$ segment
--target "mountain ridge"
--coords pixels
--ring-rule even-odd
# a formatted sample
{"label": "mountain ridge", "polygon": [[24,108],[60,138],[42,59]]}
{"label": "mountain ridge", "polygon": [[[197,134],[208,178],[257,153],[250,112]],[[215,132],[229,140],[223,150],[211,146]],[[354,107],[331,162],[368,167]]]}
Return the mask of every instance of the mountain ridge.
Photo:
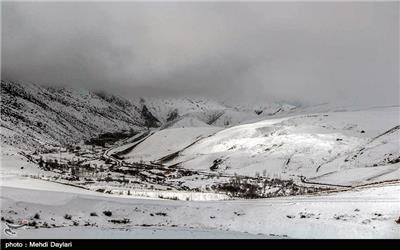
{"label": "mountain ridge", "polygon": [[290,110],[292,106],[277,104],[266,104],[262,113],[257,110],[243,109],[236,107],[229,107],[215,101],[199,98],[144,98],[128,99],[102,91],[93,91],[82,89],[76,89],[60,87],[47,87],[32,83],[1,80],[1,137],[3,143],[17,147],[27,149],[45,145],[52,145],[52,146],[75,143],[92,138],[101,134],[125,131],[140,131],[151,128],[165,128],[176,126],[180,127],[191,126],[211,126],[224,127],[237,124],[248,120],[270,115],[278,110],[282,112]]}

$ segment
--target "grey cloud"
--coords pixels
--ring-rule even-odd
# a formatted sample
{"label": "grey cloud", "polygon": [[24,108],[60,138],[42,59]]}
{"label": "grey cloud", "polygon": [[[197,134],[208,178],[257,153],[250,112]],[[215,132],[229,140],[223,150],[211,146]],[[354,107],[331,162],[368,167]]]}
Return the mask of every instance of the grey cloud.
{"label": "grey cloud", "polygon": [[399,3],[271,3],[142,3],[138,2],[110,3],[20,3],[2,2],[2,79],[23,80],[46,84],[62,84],[107,90],[127,96],[170,96],[197,95],[221,99],[287,101],[308,103],[329,102],[382,104],[399,104]]}

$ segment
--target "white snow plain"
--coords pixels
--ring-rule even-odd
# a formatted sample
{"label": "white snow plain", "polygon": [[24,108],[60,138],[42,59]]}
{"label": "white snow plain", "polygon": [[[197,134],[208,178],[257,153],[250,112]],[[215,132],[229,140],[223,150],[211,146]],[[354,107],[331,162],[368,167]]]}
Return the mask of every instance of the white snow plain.
{"label": "white snow plain", "polygon": [[[17,231],[17,237],[26,238],[44,237],[57,238],[61,237],[70,238],[210,238],[263,238],[268,237],[291,238],[400,238],[400,227],[395,223],[400,211],[400,188],[398,184],[355,189],[347,192],[328,193],[315,196],[305,196],[250,200],[211,201],[201,202],[162,200],[127,199],[88,191],[73,187],[66,187],[62,185],[34,180],[20,180],[16,182],[2,181],[1,192],[2,216],[11,217],[16,221],[23,220],[32,220],[33,214],[38,213],[41,218],[36,220],[39,224],[47,221],[50,228],[35,229],[31,227]],[[113,224],[113,220],[128,219],[127,224]],[[101,212],[112,211],[112,215],[108,217]],[[70,220],[64,218],[65,214],[72,215]],[[94,211],[98,216],[89,216]]]}

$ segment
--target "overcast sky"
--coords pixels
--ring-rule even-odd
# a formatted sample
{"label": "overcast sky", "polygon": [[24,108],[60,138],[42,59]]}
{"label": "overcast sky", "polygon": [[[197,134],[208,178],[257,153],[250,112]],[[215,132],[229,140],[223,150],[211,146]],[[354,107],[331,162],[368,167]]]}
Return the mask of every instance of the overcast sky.
{"label": "overcast sky", "polygon": [[2,2],[2,79],[22,80],[45,84],[61,84],[108,90],[126,96],[176,96],[199,95],[223,100],[227,99],[313,103],[330,102],[386,105],[399,103],[399,2],[382,3],[202,3],[7,3]]}

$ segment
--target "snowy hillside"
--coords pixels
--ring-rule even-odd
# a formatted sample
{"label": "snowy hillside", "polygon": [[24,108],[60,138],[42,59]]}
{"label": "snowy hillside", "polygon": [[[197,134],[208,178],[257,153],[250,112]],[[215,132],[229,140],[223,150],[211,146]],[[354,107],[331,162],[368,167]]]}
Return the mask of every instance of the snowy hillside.
{"label": "snowy hillside", "polygon": [[214,127],[192,127],[190,128],[177,128],[165,129],[155,133],[124,156],[127,162],[131,161],[132,162],[147,161],[158,160],[161,158],[174,153],[184,148],[189,146],[200,139],[211,135],[222,129]]}
{"label": "snowy hillside", "polygon": [[[128,154],[124,155],[126,161],[136,161],[142,152],[149,152],[143,160],[150,161],[157,161],[164,156],[175,155],[162,163],[166,165],[176,165],[189,169],[227,174],[238,174],[248,176],[262,175],[287,179],[298,179],[303,176],[313,181],[342,185],[349,185],[375,181],[399,179],[400,175],[399,115],[400,107],[388,107],[384,108],[375,108],[357,111],[346,111],[296,115],[266,120],[259,122],[235,126],[221,130],[210,136],[204,136],[199,140],[195,140],[192,135],[169,129],[156,133],[138,147]],[[183,145],[176,144],[177,137],[181,140],[189,140]],[[149,143],[152,139],[162,143]],[[195,134],[200,129],[192,130],[191,134]],[[178,134],[175,136],[164,136],[167,134]],[[189,141],[193,142],[189,147]]]}

